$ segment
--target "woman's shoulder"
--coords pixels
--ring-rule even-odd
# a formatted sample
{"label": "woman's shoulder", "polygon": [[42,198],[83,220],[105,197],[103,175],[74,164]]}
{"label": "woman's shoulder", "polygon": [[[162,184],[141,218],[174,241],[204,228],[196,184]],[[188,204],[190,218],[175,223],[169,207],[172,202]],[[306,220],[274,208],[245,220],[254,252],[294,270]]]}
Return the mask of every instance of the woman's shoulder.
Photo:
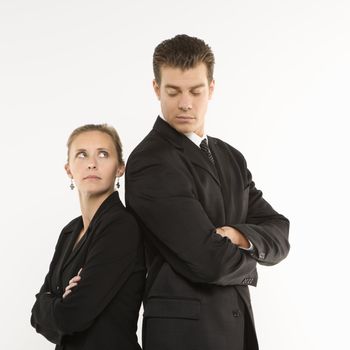
{"label": "woman's shoulder", "polygon": [[121,205],[116,208],[114,208],[108,212],[102,220],[107,224],[114,226],[120,226],[127,227],[130,231],[130,229],[134,231],[139,231],[139,226],[137,221],[135,217],[128,209],[123,206],[125,205]]}
{"label": "woman's shoulder", "polygon": [[107,210],[102,213],[96,221],[92,229],[100,233],[100,237],[104,235],[113,235],[115,239],[119,240],[125,238],[129,241],[139,242],[141,235],[139,225],[134,215],[124,206],[120,200],[113,203]]}
{"label": "woman's shoulder", "polygon": [[96,215],[96,219],[99,219],[99,221],[119,223],[124,223],[133,225],[137,225],[136,219],[132,213],[126,208],[120,199],[118,193],[114,192],[103,204]]}
{"label": "woman's shoulder", "polygon": [[69,223],[64,226],[61,232],[64,233],[66,233],[73,232],[77,225],[81,223],[82,218],[83,217],[79,216],[70,221]]}

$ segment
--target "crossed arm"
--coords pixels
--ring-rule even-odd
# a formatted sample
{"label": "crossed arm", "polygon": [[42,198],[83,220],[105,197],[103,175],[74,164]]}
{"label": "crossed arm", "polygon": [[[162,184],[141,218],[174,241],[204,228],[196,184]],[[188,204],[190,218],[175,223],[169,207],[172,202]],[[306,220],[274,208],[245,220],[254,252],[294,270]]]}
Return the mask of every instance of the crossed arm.
{"label": "crossed arm", "polygon": [[226,237],[230,239],[231,242],[239,247],[244,249],[248,249],[250,247],[250,243],[247,239],[241,232],[234,228],[229,226],[224,226],[222,227],[216,228],[216,233],[222,236],[222,237]]}
{"label": "crossed arm", "polygon": [[[69,282],[62,296],[51,292],[49,288],[49,282],[50,274],[46,277],[44,285],[36,296],[36,301],[32,310],[31,324],[35,329],[53,343],[60,344],[64,336],[87,329],[112,299],[132,272],[136,262],[136,256],[139,243],[139,232],[136,222],[123,221],[118,223],[118,235],[114,225],[109,225],[103,232],[101,231],[89,250],[84,266]],[[122,242],[119,237],[126,237]]]}
{"label": "crossed arm", "polygon": [[200,202],[195,196],[190,174],[187,168],[182,168],[167,161],[148,158],[143,154],[142,156],[129,158],[126,176],[126,203],[145,225],[147,237],[176,272],[193,282],[202,283],[211,283],[221,285],[230,285],[241,284],[245,280],[250,280],[252,285],[256,283],[256,260],[252,258],[248,252],[242,251],[238,246],[249,247],[249,243],[238,229],[226,227],[216,228],[209,218]]}

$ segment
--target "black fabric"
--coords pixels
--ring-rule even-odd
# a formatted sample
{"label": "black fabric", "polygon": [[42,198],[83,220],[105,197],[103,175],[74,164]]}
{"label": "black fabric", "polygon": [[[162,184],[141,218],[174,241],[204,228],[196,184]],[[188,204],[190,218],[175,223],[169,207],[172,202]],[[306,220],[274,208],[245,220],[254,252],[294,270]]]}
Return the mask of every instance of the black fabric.
{"label": "black fabric", "polygon": [[[73,250],[73,248],[82,227],[82,217],[76,218],[62,230],[48,274],[32,308],[31,324],[40,333],[53,343],[57,344],[56,349],[74,350],[119,349],[135,350],[140,348],[137,341],[136,332],[139,309],[144,289],[145,268],[143,254],[143,246],[137,222],[121,203],[117,192],[113,192],[102,204],[94,216],[84,236]],[[66,298],[62,298],[65,287],[69,284],[69,280],[77,274],[82,267],[81,280],[78,284]]]}
{"label": "black fabric", "polygon": [[[235,149],[219,139],[208,137],[210,150],[215,160],[215,168],[197,146],[184,135],[179,133],[159,117],[152,130],[130,155],[126,169],[126,206],[133,211],[142,225],[146,243],[146,258],[148,274],[144,303],[143,346],[145,350],[214,350],[253,350],[258,349],[250,301],[248,285],[257,285],[256,262],[272,266],[285,258],[289,250],[288,235],[289,221],[277,212],[262,198],[262,192],[256,188],[243,156]],[[252,252],[243,251],[226,238],[216,234],[216,228],[226,225],[237,228],[252,242],[255,248]]]}

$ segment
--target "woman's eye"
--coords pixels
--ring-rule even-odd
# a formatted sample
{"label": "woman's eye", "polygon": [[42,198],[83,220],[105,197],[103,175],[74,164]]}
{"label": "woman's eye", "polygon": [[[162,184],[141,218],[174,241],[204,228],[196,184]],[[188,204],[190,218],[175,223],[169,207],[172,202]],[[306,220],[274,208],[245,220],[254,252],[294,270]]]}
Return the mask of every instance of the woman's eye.
{"label": "woman's eye", "polygon": [[107,158],[108,156],[108,152],[104,151],[100,151],[99,156],[101,158]]}
{"label": "woman's eye", "polygon": [[79,158],[85,158],[86,156],[86,152],[80,152],[78,153],[77,153],[76,157]]}

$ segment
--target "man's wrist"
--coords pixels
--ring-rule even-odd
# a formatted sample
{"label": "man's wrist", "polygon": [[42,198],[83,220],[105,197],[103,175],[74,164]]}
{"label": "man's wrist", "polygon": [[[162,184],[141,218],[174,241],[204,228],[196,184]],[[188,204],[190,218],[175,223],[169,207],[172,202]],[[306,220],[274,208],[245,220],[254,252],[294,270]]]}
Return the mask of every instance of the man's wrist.
{"label": "man's wrist", "polygon": [[246,247],[240,246],[238,247],[243,250],[249,251],[249,252],[254,250],[254,247],[252,243],[249,239],[246,238],[247,242],[248,240],[249,246],[250,247]]}

